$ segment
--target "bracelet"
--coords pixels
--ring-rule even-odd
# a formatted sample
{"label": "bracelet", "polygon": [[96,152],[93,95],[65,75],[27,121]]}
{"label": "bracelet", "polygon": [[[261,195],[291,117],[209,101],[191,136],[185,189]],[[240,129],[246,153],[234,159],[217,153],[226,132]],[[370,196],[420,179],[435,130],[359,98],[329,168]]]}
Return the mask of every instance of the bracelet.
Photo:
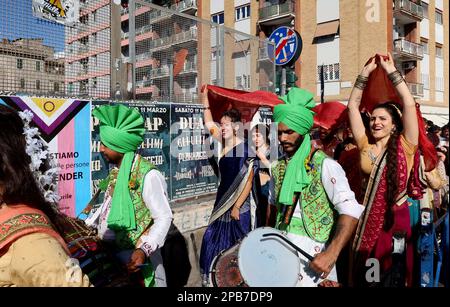
{"label": "bracelet", "polygon": [[395,70],[395,71],[389,74],[388,75],[389,80],[391,81],[394,86],[396,86],[402,82],[404,81],[403,77],[398,70]]}
{"label": "bracelet", "polygon": [[364,90],[367,85],[368,81],[369,78],[361,75],[359,75],[356,80],[354,86],[359,89],[362,90]]}

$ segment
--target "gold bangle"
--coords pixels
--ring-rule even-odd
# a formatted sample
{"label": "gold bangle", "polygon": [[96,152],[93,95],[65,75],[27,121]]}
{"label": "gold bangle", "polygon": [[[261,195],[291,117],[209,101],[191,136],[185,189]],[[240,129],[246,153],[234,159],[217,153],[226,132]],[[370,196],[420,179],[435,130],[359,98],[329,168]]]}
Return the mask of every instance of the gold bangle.
{"label": "gold bangle", "polygon": [[394,70],[396,71],[392,72],[389,74],[388,75],[389,80],[391,81],[394,86],[396,86],[402,82],[404,81],[403,77],[398,70]]}

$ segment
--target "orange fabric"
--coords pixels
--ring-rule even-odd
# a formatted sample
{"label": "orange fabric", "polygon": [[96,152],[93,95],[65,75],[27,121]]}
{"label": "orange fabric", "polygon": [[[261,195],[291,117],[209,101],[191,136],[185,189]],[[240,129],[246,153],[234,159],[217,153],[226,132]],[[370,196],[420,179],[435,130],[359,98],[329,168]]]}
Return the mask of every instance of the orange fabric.
{"label": "orange fabric", "polygon": [[[363,136],[361,139],[357,140],[357,145],[360,152],[360,158],[361,168],[364,174],[370,175],[374,164],[370,158],[369,152],[375,145],[369,143],[367,136]],[[407,173],[408,179],[411,172],[414,162],[414,156],[419,146],[411,144],[407,141],[403,135],[400,135],[400,141],[404,151],[406,159],[407,169]]]}

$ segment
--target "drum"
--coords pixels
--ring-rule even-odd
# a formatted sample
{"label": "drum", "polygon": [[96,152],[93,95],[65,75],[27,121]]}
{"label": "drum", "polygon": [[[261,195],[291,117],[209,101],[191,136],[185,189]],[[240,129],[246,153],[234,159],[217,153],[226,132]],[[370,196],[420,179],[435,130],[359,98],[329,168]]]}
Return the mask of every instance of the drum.
{"label": "drum", "polygon": [[70,252],[71,257],[77,259],[81,269],[89,278],[91,284],[97,287],[128,287],[133,286],[126,269],[119,262],[114,255],[112,251],[96,234],[96,230],[87,226],[83,220],[73,218],[60,214],[54,219],[55,226],[62,237],[65,241]]}
{"label": "drum", "polygon": [[214,287],[247,287],[241,275],[238,264],[238,260],[239,242],[228,250],[223,251],[213,259],[211,266],[210,273],[210,284]]}
{"label": "drum", "polygon": [[227,250],[222,252],[214,258],[210,271],[210,282],[212,286],[221,287],[291,287],[296,286],[299,278],[300,266],[300,260],[295,249],[284,240],[288,240],[284,233],[276,229],[268,227],[262,227],[256,229],[249,233],[243,240]]}

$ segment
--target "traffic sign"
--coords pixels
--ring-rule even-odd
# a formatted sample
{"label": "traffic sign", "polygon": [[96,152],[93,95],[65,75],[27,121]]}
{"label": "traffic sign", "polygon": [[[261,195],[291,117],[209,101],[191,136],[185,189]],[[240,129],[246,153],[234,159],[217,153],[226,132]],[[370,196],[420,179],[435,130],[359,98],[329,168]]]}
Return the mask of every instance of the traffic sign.
{"label": "traffic sign", "polygon": [[282,26],[273,31],[268,40],[274,44],[268,45],[268,53],[274,55],[275,59],[275,65],[284,66],[292,63],[296,61],[300,55],[302,48],[302,40],[300,34],[296,31],[286,26]]}

